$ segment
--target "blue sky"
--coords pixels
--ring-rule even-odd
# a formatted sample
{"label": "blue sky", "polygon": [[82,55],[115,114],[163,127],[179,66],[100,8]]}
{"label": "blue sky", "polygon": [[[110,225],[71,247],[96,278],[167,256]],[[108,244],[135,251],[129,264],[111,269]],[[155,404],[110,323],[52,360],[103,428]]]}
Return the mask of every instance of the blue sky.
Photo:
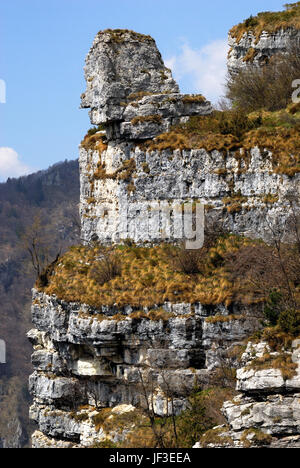
{"label": "blue sky", "polygon": [[228,30],[235,24],[260,11],[282,9],[283,0],[212,0],[208,1],[196,0],[34,0],[0,0],[0,84],[6,83],[6,103],[0,103],[0,181],[47,167],[52,164],[65,159],[73,159],[77,157],[79,143],[90,126],[87,110],[79,110],[80,95],[85,89],[83,74],[84,59],[97,32],[106,28],[127,28],[153,36],[166,62],[173,70],[183,92],[199,92],[216,102],[222,91],[221,84],[224,78]]}

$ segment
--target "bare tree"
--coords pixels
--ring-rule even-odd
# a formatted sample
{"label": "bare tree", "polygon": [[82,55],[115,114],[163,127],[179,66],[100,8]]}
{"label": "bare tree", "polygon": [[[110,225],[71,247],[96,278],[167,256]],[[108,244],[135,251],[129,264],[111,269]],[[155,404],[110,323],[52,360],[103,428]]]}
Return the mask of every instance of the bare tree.
{"label": "bare tree", "polygon": [[36,273],[37,278],[41,278],[43,284],[52,272],[56,263],[61,253],[61,249],[58,245],[56,252],[55,260],[50,264],[51,257],[55,257],[51,251],[51,239],[45,227],[42,216],[39,214],[35,216],[32,224],[27,226],[21,238],[21,243],[23,247],[29,254],[33,268]]}
{"label": "bare tree", "polygon": [[45,229],[40,215],[36,215],[34,219],[32,224],[27,226],[24,233],[21,238],[22,243],[24,247],[30,256],[32,265],[37,275],[39,277],[45,267],[49,262],[50,251],[49,250],[49,244],[47,241],[45,234]]}

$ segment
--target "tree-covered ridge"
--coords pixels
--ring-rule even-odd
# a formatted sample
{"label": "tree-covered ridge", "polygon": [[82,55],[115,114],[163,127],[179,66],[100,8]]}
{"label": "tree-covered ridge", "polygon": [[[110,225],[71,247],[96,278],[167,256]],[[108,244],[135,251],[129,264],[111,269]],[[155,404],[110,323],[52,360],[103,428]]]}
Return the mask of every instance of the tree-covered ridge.
{"label": "tree-covered ridge", "polygon": [[8,425],[12,420],[20,420],[23,432],[21,443],[26,445],[30,430],[28,415],[29,396],[27,389],[28,376],[32,370],[30,362],[31,347],[26,337],[26,333],[31,327],[30,307],[31,303],[31,290],[36,274],[33,268],[29,254],[24,243],[24,235],[29,235],[35,224],[40,226],[39,237],[43,237],[51,260],[58,250],[62,250],[78,240],[78,232],[75,227],[79,200],[79,176],[78,161],[69,161],[58,163],[47,170],[15,179],[10,179],[5,183],[0,183],[0,295],[1,305],[0,338],[5,340],[7,347],[7,364],[0,366],[0,439],[5,440],[11,447],[13,439],[18,439],[14,433],[16,424]]}

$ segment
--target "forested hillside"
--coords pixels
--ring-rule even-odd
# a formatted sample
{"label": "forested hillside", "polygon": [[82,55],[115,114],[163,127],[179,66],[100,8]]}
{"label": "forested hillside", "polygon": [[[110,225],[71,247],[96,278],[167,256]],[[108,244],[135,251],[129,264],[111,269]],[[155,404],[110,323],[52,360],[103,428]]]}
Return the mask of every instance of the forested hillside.
{"label": "forested hillside", "polygon": [[57,164],[44,171],[16,179],[10,179],[5,183],[0,184],[0,314],[0,338],[5,340],[7,347],[7,365],[0,365],[0,446],[27,446],[30,429],[28,418],[28,376],[31,372],[30,359],[31,347],[26,338],[26,333],[30,328],[31,289],[34,283],[37,264],[33,265],[29,249],[32,251],[33,241],[35,243],[41,268],[44,262],[54,259],[58,253],[62,252],[71,244],[78,243],[79,227],[78,205],[79,201],[79,177],[77,161],[66,161]]}

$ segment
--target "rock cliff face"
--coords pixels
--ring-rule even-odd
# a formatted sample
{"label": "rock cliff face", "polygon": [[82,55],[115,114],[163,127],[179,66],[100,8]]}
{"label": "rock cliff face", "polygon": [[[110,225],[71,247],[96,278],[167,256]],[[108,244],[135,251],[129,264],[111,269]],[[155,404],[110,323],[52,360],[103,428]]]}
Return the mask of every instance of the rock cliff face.
{"label": "rock cliff face", "polygon": [[[148,399],[152,398],[153,407],[156,415],[164,415],[171,412],[171,402],[167,395],[171,387],[174,395],[172,401],[173,411],[177,414],[186,408],[187,396],[197,382],[201,386],[208,383],[214,371],[226,357],[230,349],[259,327],[260,309],[253,308],[252,313],[242,316],[247,310],[234,310],[236,319],[230,317],[228,309],[223,306],[214,307],[186,304],[164,304],[167,315],[164,319],[130,318],[130,307],[127,308],[127,318],[115,319],[116,310],[94,310],[81,304],[68,304],[34,290],[32,311],[35,328],[28,335],[34,347],[32,358],[35,371],[30,378],[30,389],[35,401],[31,409],[31,417],[39,424],[39,431],[33,435],[33,444],[36,448],[42,445],[57,446],[63,441],[68,445],[93,446],[109,437],[114,441],[123,440],[116,420],[114,436],[97,427],[97,421],[103,412],[103,408],[113,408],[116,413],[130,411],[134,413],[138,408],[146,408],[144,385]],[[110,411],[105,417],[112,418],[115,413]],[[216,316],[216,321],[207,321],[210,316]],[[232,366],[237,364],[233,357]],[[123,436],[130,430],[130,424]]]}
{"label": "rock cliff face", "polygon": [[[80,149],[81,201],[82,236],[85,242],[96,240],[106,243],[117,242],[128,237],[138,243],[163,240],[170,241],[177,240],[173,230],[167,231],[164,225],[164,219],[160,212],[167,209],[172,210],[184,207],[184,203],[200,202],[207,207],[207,217],[221,221],[224,227],[235,233],[267,239],[270,235],[270,225],[284,228],[291,213],[288,201],[290,195],[296,195],[300,185],[299,173],[293,177],[273,172],[272,153],[254,147],[250,152],[248,164],[241,162],[239,151],[225,153],[216,151],[209,153],[203,149],[195,150],[181,150],[146,151],[133,144],[110,142],[101,154],[93,150]],[[174,213],[171,213],[170,226],[174,225]]]}
{"label": "rock cliff face", "polygon": [[228,69],[230,73],[235,74],[241,70],[246,68],[250,69],[254,67],[260,67],[268,62],[270,58],[277,54],[284,54],[294,47],[300,44],[300,30],[293,28],[286,29],[280,29],[274,32],[262,31],[258,38],[252,30],[245,32],[241,38],[237,38],[229,34],[229,41],[228,39],[230,50],[228,56]]}
{"label": "rock cliff face", "polygon": [[[87,90],[82,97],[82,107],[90,108],[91,123],[101,125],[86,136],[80,147],[81,208],[82,237],[85,243],[113,244],[125,239],[141,244],[184,239],[184,234],[175,235],[174,228],[165,225],[160,212],[167,212],[173,221],[186,202],[201,202],[206,206],[208,218],[217,219],[231,232],[254,237],[268,238],[268,229],[263,222],[283,227],[287,224],[290,213],[287,199],[299,185],[299,174],[292,177],[275,171],[271,152],[258,147],[250,149],[248,157],[243,160],[242,151],[168,150],[148,150],[145,142],[170,129],[171,125],[186,121],[190,117],[212,113],[211,105],[200,95],[181,95],[170,71],[166,69],[153,39],[130,31],[108,30],[98,34],[86,61]],[[178,414],[186,408],[188,395],[196,385],[202,387],[209,384],[215,373],[226,362],[230,368],[239,368],[237,355],[229,352],[260,327],[262,312],[260,305],[243,306],[219,304],[214,305],[168,302],[138,311],[131,305],[94,308],[85,304],[64,301],[34,289],[32,311],[34,328],[28,335],[34,347],[32,359],[35,370],[30,379],[30,389],[34,399],[30,417],[37,422],[39,429],[32,437],[33,447],[82,447],[99,446],[108,439],[114,443],[123,441],[144,417],[140,410],[150,407],[155,415]]]}
{"label": "rock cliff face", "polygon": [[277,12],[263,12],[254,17],[250,17],[243,22],[233,27],[229,33],[229,44],[230,48],[228,56],[228,67],[229,73],[234,74],[245,68],[249,69],[259,67],[269,62],[270,58],[278,54],[284,54],[296,48],[299,48],[300,42],[299,20],[300,16],[300,4],[298,2],[285,5],[285,10]]}
{"label": "rock cliff face", "polygon": [[272,350],[267,342],[261,342],[257,344],[249,342],[246,350],[241,359],[244,366],[237,371],[237,390],[243,392],[232,400],[224,403],[223,411],[229,426],[220,426],[211,430],[195,448],[205,447],[212,448],[230,447],[241,448],[249,447],[290,448],[300,448],[300,442],[300,356],[300,340],[294,340],[289,350]]}

